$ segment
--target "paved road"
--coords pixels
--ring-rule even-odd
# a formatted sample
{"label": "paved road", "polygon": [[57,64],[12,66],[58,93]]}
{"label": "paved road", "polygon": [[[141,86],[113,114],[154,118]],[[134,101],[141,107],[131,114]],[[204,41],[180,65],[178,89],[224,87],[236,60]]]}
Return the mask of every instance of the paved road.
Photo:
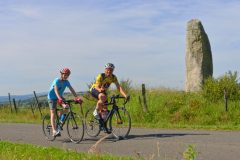
{"label": "paved road", "polygon": [[[240,131],[219,131],[177,130],[155,129],[132,129],[130,133],[129,139],[126,140],[116,141],[110,137],[104,140],[99,144],[97,149],[102,153],[108,153],[116,155],[128,155],[137,157],[139,155],[144,157],[147,159],[154,157],[153,159],[182,159],[182,154],[189,144],[195,145],[196,149],[198,152],[198,160],[240,160]],[[54,142],[50,142],[45,139],[42,133],[40,125],[26,124],[0,124],[0,139],[2,140],[11,141],[19,143],[27,143],[44,146],[53,146],[65,149],[69,148],[74,150],[87,152],[103,135],[101,135],[97,138],[90,138],[86,136],[84,140],[79,144],[72,144],[67,138],[66,133],[62,133],[62,136],[57,138]]]}

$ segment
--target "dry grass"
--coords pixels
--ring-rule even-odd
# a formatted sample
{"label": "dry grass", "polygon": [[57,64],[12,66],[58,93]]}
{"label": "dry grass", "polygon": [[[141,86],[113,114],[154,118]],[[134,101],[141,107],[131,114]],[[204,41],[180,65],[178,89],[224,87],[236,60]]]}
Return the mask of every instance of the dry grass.
{"label": "dry grass", "polygon": [[88,151],[88,153],[100,154],[101,152],[101,151],[98,147],[98,146],[104,139],[108,138],[110,134],[106,134],[105,136],[101,138],[93,145],[92,145]]}

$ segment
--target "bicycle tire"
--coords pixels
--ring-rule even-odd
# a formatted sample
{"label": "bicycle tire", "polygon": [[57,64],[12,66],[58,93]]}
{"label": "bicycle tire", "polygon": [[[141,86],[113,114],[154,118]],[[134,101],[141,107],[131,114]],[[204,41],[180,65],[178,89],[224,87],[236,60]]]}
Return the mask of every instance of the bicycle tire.
{"label": "bicycle tire", "polygon": [[90,107],[92,108],[88,109],[85,115],[85,130],[88,136],[93,137],[97,137],[99,135],[100,131],[100,127],[99,127],[100,125],[98,120],[94,118],[93,113],[93,112],[95,108],[96,107]]}
{"label": "bicycle tire", "polygon": [[[128,136],[131,129],[131,118],[129,113],[125,108],[121,107],[119,108],[118,109],[118,113],[115,110],[115,112],[110,119],[109,124],[110,131],[111,131],[114,136],[118,139],[124,139]],[[121,119],[120,121],[118,114],[119,112]]]}
{"label": "bicycle tire", "polygon": [[73,115],[69,115],[67,122],[67,131],[69,139],[74,143],[78,143],[82,141],[84,136],[84,124],[82,119],[81,116],[74,113]]}
{"label": "bicycle tire", "polygon": [[46,114],[43,119],[42,123],[42,127],[43,133],[46,139],[50,141],[56,140],[54,139],[57,137],[53,136],[51,135],[53,135],[51,122],[51,118],[49,114]]}

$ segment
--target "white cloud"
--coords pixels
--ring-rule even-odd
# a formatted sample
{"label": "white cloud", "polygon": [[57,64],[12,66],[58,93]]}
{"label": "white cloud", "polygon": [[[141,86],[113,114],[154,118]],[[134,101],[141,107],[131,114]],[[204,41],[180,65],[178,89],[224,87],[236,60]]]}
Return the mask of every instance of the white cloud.
{"label": "white cloud", "polygon": [[16,14],[19,14],[25,17],[30,18],[36,19],[40,17],[41,17],[40,11],[38,9],[30,7],[20,7],[22,8],[15,7],[17,8],[13,7],[12,9],[15,13],[16,11]]}
{"label": "white cloud", "polygon": [[[185,75],[185,64],[184,60],[185,56],[185,37],[187,21],[193,18],[197,18],[201,20],[206,32],[209,37],[212,48],[214,64],[214,71],[216,75],[223,73],[231,69],[239,69],[238,61],[239,41],[239,9],[240,3],[237,1],[179,1],[156,1],[123,1],[119,2],[101,1],[71,1],[72,3],[60,1],[42,1],[37,3],[25,1],[5,4],[0,6],[0,42],[1,59],[5,59],[0,65],[1,68],[8,68],[7,71],[0,71],[5,78],[0,94],[6,94],[10,90],[19,93],[27,93],[33,90],[38,90],[45,91],[48,87],[49,83],[58,73],[59,68],[66,66],[72,68],[73,72],[71,80],[78,90],[82,90],[86,89],[85,84],[93,80],[95,75],[103,70],[102,66],[107,62],[113,62],[118,66],[116,72],[121,80],[121,77],[133,79],[133,83],[139,84],[143,82],[153,85],[160,86],[168,86],[176,88],[183,88]],[[21,81],[14,81],[16,78]]]}

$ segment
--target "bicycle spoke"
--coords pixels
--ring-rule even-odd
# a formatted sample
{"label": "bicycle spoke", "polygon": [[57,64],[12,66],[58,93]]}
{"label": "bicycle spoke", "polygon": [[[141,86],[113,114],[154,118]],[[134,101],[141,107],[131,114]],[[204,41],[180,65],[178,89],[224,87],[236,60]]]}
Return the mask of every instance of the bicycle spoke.
{"label": "bicycle spoke", "polygon": [[52,141],[56,138],[53,136],[51,135],[53,135],[52,130],[52,128],[50,120],[50,115],[48,114],[44,116],[42,124],[43,133],[47,140]]}
{"label": "bicycle spoke", "polygon": [[84,127],[83,122],[80,116],[78,115],[73,115],[69,117],[67,123],[67,132],[69,137],[71,141],[75,143],[80,143],[78,142],[82,141],[84,134]]}
{"label": "bicycle spoke", "polygon": [[90,108],[86,113],[85,122],[85,127],[87,135],[89,135],[91,137],[95,137],[99,135],[100,131],[99,123],[98,120],[95,119],[93,115],[93,110],[94,112],[95,107]]}
{"label": "bicycle spoke", "polygon": [[109,124],[111,130],[113,135],[117,138],[126,138],[128,135],[130,131],[131,127],[131,119],[129,113],[123,108],[119,108],[118,110],[118,114],[116,111],[114,114],[111,118]]}

